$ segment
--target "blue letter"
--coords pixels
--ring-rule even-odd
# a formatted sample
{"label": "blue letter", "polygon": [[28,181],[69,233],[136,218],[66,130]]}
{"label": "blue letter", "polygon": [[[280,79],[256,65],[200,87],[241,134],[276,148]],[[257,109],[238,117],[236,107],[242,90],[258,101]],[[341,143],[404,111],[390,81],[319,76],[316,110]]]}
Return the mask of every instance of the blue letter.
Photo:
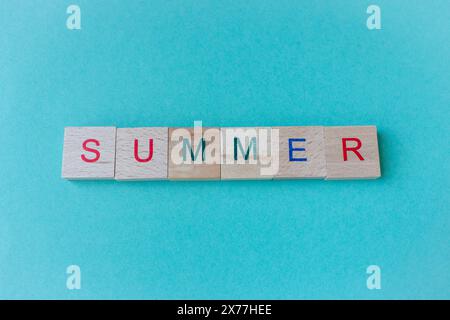
{"label": "blue letter", "polygon": [[293,151],[305,151],[305,148],[294,148],[293,146],[293,142],[304,142],[307,140],[303,138],[299,138],[293,139],[295,138],[290,138],[289,140],[288,138],[289,148],[289,161],[307,161],[307,158],[294,158],[293,155]]}

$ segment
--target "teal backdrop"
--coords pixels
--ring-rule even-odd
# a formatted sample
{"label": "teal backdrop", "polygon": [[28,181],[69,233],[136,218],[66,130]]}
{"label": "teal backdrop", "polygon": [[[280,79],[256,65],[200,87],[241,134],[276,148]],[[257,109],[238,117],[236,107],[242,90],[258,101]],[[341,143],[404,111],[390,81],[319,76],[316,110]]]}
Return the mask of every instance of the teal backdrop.
{"label": "teal backdrop", "polygon": [[[333,299],[450,298],[449,108],[450,96],[450,1],[355,1],[215,1],[211,0],[167,1],[24,1],[2,0],[0,10],[0,298],[73,299],[85,298],[210,299]],[[371,181],[272,181],[160,182],[66,181],[60,178],[64,126],[191,126],[194,120],[202,120],[204,126],[336,125],[377,125],[383,178]],[[374,3],[381,7],[382,30],[367,30],[367,7]],[[73,264],[81,267],[81,290],[66,289],[66,268]],[[67,7],[73,3],[81,7],[81,30],[66,29]],[[370,264],[381,267],[381,290],[368,290],[366,269]]]}

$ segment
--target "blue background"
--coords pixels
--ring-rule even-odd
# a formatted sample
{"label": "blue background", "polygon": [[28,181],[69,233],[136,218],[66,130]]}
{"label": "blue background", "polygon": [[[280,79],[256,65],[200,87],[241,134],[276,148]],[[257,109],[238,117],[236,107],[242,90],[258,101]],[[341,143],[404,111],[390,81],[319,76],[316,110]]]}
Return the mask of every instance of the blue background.
{"label": "blue background", "polygon": [[[140,298],[161,299],[184,298],[273,298],[365,298],[450,298],[449,135],[450,67],[450,1],[204,1],[11,1],[0,1],[0,298]],[[378,125],[383,178],[373,181],[250,181],[204,182],[73,182],[60,179],[64,126],[188,126],[201,119],[204,126],[339,125]],[[74,2],[81,7],[82,31],[66,29],[66,7]],[[66,268],[73,263],[82,267],[82,290],[66,289]],[[381,7],[382,30],[369,31],[366,26],[367,6],[374,3]],[[382,290],[367,290],[366,268],[373,263],[382,269]]]}

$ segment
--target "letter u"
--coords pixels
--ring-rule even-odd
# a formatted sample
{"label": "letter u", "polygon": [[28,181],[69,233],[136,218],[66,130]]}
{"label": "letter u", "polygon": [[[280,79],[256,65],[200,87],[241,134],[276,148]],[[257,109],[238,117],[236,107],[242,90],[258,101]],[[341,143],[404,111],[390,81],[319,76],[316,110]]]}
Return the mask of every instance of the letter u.
{"label": "letter u", "polygon": [[149,150],[148,155],[145,159],[141,158],[140,158],[138,149],[139,147],[138,139],[135,139],[134,142],[134,156],[136,161],[139,162],[143,163],[151,161],[153,154],[153,139],[149,139]]}

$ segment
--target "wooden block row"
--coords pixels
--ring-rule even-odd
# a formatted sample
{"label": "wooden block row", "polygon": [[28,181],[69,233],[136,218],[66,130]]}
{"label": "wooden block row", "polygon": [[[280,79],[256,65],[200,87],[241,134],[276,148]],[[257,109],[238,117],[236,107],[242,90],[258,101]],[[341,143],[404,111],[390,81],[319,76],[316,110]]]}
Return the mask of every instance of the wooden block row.
{"label": "wooden block row", "polygon": [[252,127],[230,128],[206,128],[200,127],[190,128],[177,128],[159,127],[137,128],[93,127],[65,127],[62,173],[62,177],[68,179],[164,180],[199,180],[210,179],[214,180],[251,179],[339,179],[376,178],[380,177],[380,168],[376,126],[325,127],[321,126],[297,127]]}

